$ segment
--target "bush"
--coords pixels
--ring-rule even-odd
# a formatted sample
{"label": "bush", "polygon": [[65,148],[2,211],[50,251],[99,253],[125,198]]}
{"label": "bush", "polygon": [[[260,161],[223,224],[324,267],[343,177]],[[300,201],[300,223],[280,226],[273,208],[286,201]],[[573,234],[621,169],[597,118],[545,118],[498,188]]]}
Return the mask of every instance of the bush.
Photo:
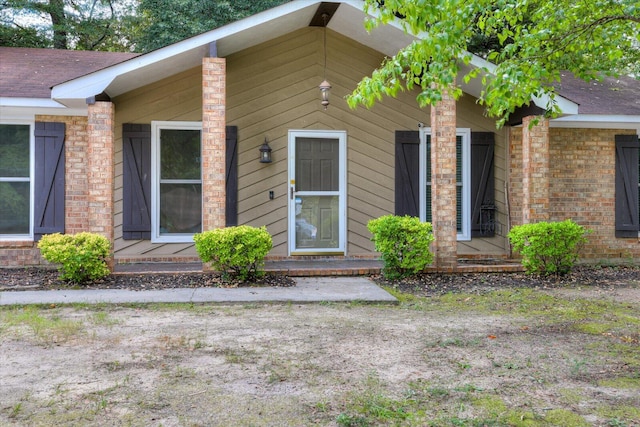
{"label": "bush", "polygon": [[387,215],[369,221],[367,227],[373,235],[372,240],[374,242],[376,251],[380,252],[384,263],[383,274],[388,278],[393,279],[408,276],[423,271],[425,267],[433,261],[433,255],[430,249],[430,245],[434,240],[431,223],[420,221],[417,217]]}
{"label": "bush", "polygon": [[590,232],[569,219],[562,222],[544,222],[514,226],[509,233],[508,237],[514,249],[522,255],[522,264],[528,274],[552,275],[564,275],[570,272],[578,257],[579,248],[587,241],[586,235]]}
{"label": "bush", "polygon": [[211,230],[193,235],[197,252],[203,263],[211,262],[214,269],[244,281],[263,276],[264,257],[272,249],[272,239],[265,227],[257,228],[244,225]]}
{"label": "bush", "polygon": [[102,278],[110,274],[106,261],[110,254],[110,242],[106,237],[93,233],[83,232],[75,235],[64,235],[59,233],[44,235],[38,243],[42,256],[48,261],[55,264],[61,264],[58,269],[61,274],[60,279],[76,283],[83,283]]}

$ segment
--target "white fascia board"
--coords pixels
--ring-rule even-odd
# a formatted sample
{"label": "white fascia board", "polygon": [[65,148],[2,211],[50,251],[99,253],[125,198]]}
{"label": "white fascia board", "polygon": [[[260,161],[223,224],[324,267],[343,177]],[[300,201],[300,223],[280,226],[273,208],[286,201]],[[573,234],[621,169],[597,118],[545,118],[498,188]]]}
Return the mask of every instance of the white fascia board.
{"label": "white fascia board", "polygon": [[[579,113],[578,109],[579,105],[567,99],[556,93],[554,100],[560,109],[562,114],[575,115]],[[546,110],[549,103],[550,99],[548,95],[543,95],[539,97],[533,96],[532,99],[536,106]]]}
{"label": "white fascia board", "polygon": [[53,115],[76,116],[87,116],[87,107],[85,105],[80,108],[68,108],[48,98],[18,98],[0,97],[0,118],[4,120],[28,120],[33,121],[36,115]]}
{"label": "white fascia board", "polygon": [[611,129],[636,129],[640,135],[640,116],[636,115],[594,115],[585,114],[583,115],[569,115],[549,120],[550,127],[555,128],[588,128]]}
{"label": "white fascia board", "polygon": [[[71,107],[78,107],[78,100],[83,102],[88,98],[102,93],[114,79],[116,74],[108,71],[112,70],[109,68],[54,86],[51,91],[51,95],[52,99],[56,100],[65,105]],[[71,103],[66,100],[76,100]]]}
{"label": "white fascia board", "polygon": [[[210,31],[139,56],[109,67],[55,86],[52,90],[52,98],[58,100],[66,105],[76,105],[73,101],[68,102],[64,100],[83,100],[89,97],[105,92],[111,96],[116,96],[121,93],[109,93],[108,88],[118,77],[140,70],[146,67],[160,67],[159,63],[178,56],[189,57],[193,55],[199,58],[206,56],[209,44],[250,29],[271,22],[302,9],[319,4],[320,0],[312,1],[294,1]],[[308,25],[308,22],[296,22],[295,26],[300,27]],[[194,66],[187,61],[183,61],[185,65],[185,70]],[[184,71],[173,68],[173,72]]]}
{"label": "white fascia board", "polygon": [[0,97],[0,107],[23,107],[46,108],[58,108],[63,109],[67,107],[49,98],[37,98],[15,97]]}

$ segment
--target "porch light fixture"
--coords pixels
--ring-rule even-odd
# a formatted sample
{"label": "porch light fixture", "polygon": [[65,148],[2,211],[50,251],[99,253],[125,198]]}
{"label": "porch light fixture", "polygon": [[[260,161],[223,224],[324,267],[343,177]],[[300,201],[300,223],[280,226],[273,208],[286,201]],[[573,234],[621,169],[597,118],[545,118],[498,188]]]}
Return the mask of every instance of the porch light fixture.
{"label": "porch light fixture", "polygon": [[331,88],[331,87],[330,83],[326,80],[322,80],[324,81],[319,85],[319,88],[321,92],[321,99],[322,99],[321,103],[324,108],[326,111],[329,104],[328,96],[329,98],[329,92]]}
{"label": "porch light fixture", "polygon": [[262,145],[259,150],[260,152],[260,163],[271,163],[272,159],[271,154],[272,150],[269,145],[266,136],[264,142]]}
{"label": "porch light fixture", "polygon": [[326,33],[327,21],[329,17],[328,13],[323,13],[322,15],[324,27],[323,32],[323,43],[324,65],[323,69],[324,77],[322,82],[319,86],[321,93],[321,104],[326,111],[329,104],[329,92],[332,87],[326,78],[327,51],[326,46]]}

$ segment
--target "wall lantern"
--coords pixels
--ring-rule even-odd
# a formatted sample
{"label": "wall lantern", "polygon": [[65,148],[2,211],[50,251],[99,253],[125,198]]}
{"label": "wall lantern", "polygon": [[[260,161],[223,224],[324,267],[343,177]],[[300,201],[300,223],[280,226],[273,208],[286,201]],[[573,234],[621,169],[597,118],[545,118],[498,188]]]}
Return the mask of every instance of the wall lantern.
{"label": "wall lantern", "polygon": [[329,16],[326,12],[322,14],[323,24],[323,54],[324,58],[323,71],[324,78],[322,82],[319,86],[321,93],[321,104],[326,111],[329,104],[329,93],[331,86],[329,82],[327,81],[326,76],[327,63],[326,30],[327,25]]}
{"label": "wall lantern", "polygon": [[321,96],[322,100],[321,103],[325,110],[326,110],[329,104],[329,92],[331,88],[331,87],[330,83],[326,80],[322,80],[324,81],[319,85],[319,88],[321,92]]}
{"label": "wall lantern", "polygon": [[272,159],[271,154],[272,150],[269,145],[267,140],[265,136],[265,138],[264,142],[262,145],[259,150],[260,152],[260,163],[271,163]]}

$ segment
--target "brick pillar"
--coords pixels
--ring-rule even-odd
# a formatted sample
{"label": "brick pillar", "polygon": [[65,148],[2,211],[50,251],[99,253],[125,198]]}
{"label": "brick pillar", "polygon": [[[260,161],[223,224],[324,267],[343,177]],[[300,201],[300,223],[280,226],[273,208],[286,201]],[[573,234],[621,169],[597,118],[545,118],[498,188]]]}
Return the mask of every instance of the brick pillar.
{"label": "brick pillar", "polygon": [[202,59],[202,89],[203,93],[202,118],[202,169],[203,231],[225,227],[225,209],[226,195],[225,188],[226,162],[225,158],[226,92],[226,62],[224,58],[208,57]]}
{"label": "brick pillar", "polygon": [[[97,102],[88,105],[88,121],[87,130],[88,136],[87,161],[88,215],[88,232],[100,234],[108,238],[111,243],[111,252],[113,252],[114,244],[114,177],[115,173],[114,158],[114,118],[115,108],[111,102]],[[113,256],[109,261],[109,267],[113,270]]]}
{"label": "brick pillar", "polygon": [[456,101],[447,94],[443,94],[443,100],[431,107],[431,161],[432,199],[432,221],[435,239],[434,254],[434,260],[436,268],[441,271],[455,271],[457,267],[456,184]]}
{"label": "brick pillar", "polygon": [[[522,204],[522,220],[523,224],[549,221],[550,198],[549,163],[550,154],[549,141],[549,120],[543,117],[529,116],[523,119],[522,144],[522,191],[523,195]],[[537,119],[538,123],[532,126],[531,122]]]}

